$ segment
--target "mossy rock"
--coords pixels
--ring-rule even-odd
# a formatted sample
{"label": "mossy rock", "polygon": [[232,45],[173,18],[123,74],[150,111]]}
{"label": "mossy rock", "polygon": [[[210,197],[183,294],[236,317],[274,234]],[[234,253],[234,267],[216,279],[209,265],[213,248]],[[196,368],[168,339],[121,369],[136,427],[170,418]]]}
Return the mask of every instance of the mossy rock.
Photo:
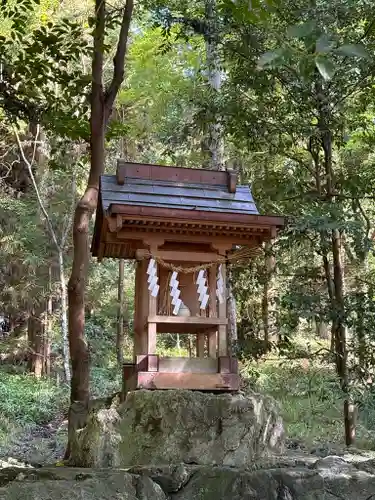
{"label": "mossy rock", "polygon": [[125,403],[115,408],[95,410],[90,413],[87,426],[77,436],[77,445],[72,457],[74,465],[100,467],[128,467],[138,465],[153,465],[183,463],[214,465],[243,466],[270,454],[282,452],[284,437],[283,425],[279,413],[279,408],[273,399],[257,394],[244,395],[240,394],[216,394],[185,390],[153,391],[140,390],[128,393]]}

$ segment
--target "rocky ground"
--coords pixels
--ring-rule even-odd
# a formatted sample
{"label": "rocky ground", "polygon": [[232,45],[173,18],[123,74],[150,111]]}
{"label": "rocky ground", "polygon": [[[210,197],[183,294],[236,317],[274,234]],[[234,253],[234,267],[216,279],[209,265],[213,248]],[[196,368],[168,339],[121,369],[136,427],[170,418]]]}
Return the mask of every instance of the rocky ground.
{"label": "rocky ground", "polygon": [[65,500],[210,500],[368,500],[375,498],[375,461],[331,456],[319,459],[295,455],[294,458],[288,456],[257,464],[247,468],[237,468],[218,466],[198,466],[183,464],[155,467],[135,467],[126,470],[112,469],[77,469],[62,467],[26,468],[15,462],[1,463],[3,467],[0,471],[0,500],[49,500],[56,497]]}

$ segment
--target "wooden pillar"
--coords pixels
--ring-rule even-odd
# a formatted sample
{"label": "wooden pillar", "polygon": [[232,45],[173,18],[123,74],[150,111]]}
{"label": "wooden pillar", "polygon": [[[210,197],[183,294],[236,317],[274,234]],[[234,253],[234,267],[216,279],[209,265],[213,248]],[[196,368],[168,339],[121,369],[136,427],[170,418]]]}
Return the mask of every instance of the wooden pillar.
{"label": "wooden pillar", "polygon": [[148,353],[147,352],[147,341],[146,320],[148,311],[147,276],[146,272],[147,270],[147,260],[141,260],[136,263],[135,284],[135,300],[134,323],[134,361],[137,355]]}
{"label": "wooden pillar", "polygon": [[[157,323],[149,323],[147,320],[147,354],[156,355],[157,335]],[[146,286],[144,293],[146,293],[148,297],[148,316],[156,317],[158,310],[158,297],[153,297]],[[149,246],[150,251],[151,255],[157,251],[158,247],[163,242],[149,241],[151,242],[146,242]],[[156,265],[157,269],[157,276],[159,276],[159,285],[160,283],[160,274],[157,263]],[[147,277],[146,279],[146,285],[147,283]],[[160,289],[159,292],[160,295]]]}
{"label": "wooden pillar", "polygon": [[[213,265],[209,270],[209,292],[210,296],[209,303],[209,317],[217,317],[217,306],[216,287],[217,265]],[[212,332],[208,333],[208,357],[215,358],[217,357],[217,331]]]}
{"label": "wooden pillar", "polygon": [[[218,357],[224,356],[228,356],[228,340],[227,325],[220,325],[218,328]],[[224,299],[222,303],[219,303],[219,318],[227,318],[227,298],[226,275],[226,264],[222,263],[221,266],[221,270],[223,281],[223,292],[222,294]]]}
{"label": "wooden pillar", "polygon": [[[147,354],[156,354],[156,345],[157,341],[156,336],[156,327],[157,327],[156,323],[147,323]],[[148,315],[155,317],[157,314],[157,297],[153,297],[150,292],[146,288],[146,292],[148,295]]]}
{"label": "wooden pillar", "polygon": [[206,357],[205,356],[205,347],[206,337],[205,333],[198,333],[197,336],[197,350],[196,348],[197,353],[197,357],[202,358]]}

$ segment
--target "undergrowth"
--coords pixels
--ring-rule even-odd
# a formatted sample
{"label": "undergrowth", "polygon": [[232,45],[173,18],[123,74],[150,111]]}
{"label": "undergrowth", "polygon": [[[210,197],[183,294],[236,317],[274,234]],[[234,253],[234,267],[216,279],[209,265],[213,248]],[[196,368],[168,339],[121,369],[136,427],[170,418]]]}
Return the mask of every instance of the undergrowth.
{"label": "undergrowth", "polygon": [[[298,360],[291,360],[270,356],[259,362],[249,362],[242,367],[243,374],[247,381],[247,385],[253,390],[273,396],[279,403],[288,439],[303,446],[312,448],[319,445],[334,445],[343,446],[344,440],[343,407],[343,396],[333,366],[327,363],[311,362],[306,359]],[[360,401],[358,419],[356,429],[356,448],[375,450],[375,406],[373,394],[363,393]]]}
{"label": "undergrowth", "polygon": [[0,440],[4,441],[12,434],[23,428],[38,425],[44,425],[53,420],[60,417],[62,418],[66,412],[68,401],[68,391],[66,386],[57,386],[53,380],[42,379],[38,380],[31,376],[26,374],[11,374],[1,371],[0,374]]}
{"label": "undergrowth", "polygon": [[[273,353],[258,362],[248,362],[242,365],[242,372],[247,384],[251,389],[273,396],[280,404],[288,439],[305,447],[313,447],[329,443],[343,446],[343,398],[332,364],[312,357],[313,361],[307,358],[291,360]],[[44,426],[50,422],[66,419],[69,402],[69,387],[62,383],[58,384],[54,378],[37,380],[29,374],[11,373],[0,368],[0,445],[13,435],[23,433],[34,426]],[[109,340],[95,331],[91,333],[92,360],[91,377],[91,397],[99,398],[121,390],[121,371],[116,362],[114,343],[109,346]],[[363,392],[359,402],[359,417],[357,425],[357,433],[356,448],[375,449],[375,396],[369,392]],[[166,345],[158,345],[158,353],[167,356],[187,356],[186,346],[179,349],[166,349]]]}

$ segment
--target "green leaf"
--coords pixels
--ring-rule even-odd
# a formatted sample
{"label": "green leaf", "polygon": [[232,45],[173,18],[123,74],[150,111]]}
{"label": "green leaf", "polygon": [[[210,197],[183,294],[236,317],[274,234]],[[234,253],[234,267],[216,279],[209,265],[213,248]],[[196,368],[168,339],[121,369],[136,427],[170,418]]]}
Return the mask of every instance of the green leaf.
{"label": "green leaf", "polygon": [[279,58],[282,54],[282,53],[281,49],[277,49],[273,51],[268,51],[263,54],[260,57],[257,64],[258,68],[264,68],[264,67],[269,65]]}
{"label": "green leaf", "polygon": [[331,51],[332,49],[333,43],[330,39],[327,34],[323,34],[317,39],[316,44],[316,52],[321,53],[327,53]]}
{"label": "green leaf", "polygon": [[316,27],[316,22],[311,20],[304,23],[291,26],[287,29],[287,33],[289,37],[296,38],[303,38],[308,36],[312,34]]}
{"label": "green leaf", "polygon": [[338,52],[346,56],[356,57],[368,59],[369,55],[365,47],[361,44],[345,44],[337,49],[337,53]]}
{"label": "green leaf", "polygon": [[326,81],[331,80],[335,73],[335,68],[333,62],[325,57],[321,56],[318,55],[315,60],[315,63],[317,68],[322,76]]}

